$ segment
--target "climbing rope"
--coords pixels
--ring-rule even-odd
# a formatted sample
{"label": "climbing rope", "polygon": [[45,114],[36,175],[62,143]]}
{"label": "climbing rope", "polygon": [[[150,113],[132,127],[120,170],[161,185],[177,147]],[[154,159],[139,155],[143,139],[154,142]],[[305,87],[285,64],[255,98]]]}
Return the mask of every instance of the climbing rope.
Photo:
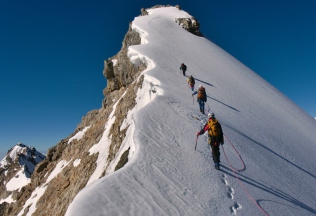
{"label": "climbing rope", "polygon": [[[225,151],[222,145],[222,149],[226,158],[227,161],[231,169],[239,183],[247,195],[250,200],[267,216],[269,216],[267,212],[258,204],[250,194],[243,184],[241,180],[239,178],[236,172],[234,171],[241,171],[234,168],[233,167],[227,156]],[[243,164],[243,170],[245,169],[245,165],[240,155],[235,148],[228,138],[224,135],[224,136],[228,141],[231,145],[239,157]]]}
{"label": "climbing rope", "polygon": [[[245,164],[243,160],[238,152],[234,146],[228,138],[224,135],[224,136],[226,139],[230,144],[234,150],[235,152],[238,156],[243,165],[242,169],[238,169],[234,168],[233,169],[237,171],[241,171],[245,170]],[[228,158],[229,157],[226,157],[225,151],[224,153],[226,158],[229,164],[231,164]]]}

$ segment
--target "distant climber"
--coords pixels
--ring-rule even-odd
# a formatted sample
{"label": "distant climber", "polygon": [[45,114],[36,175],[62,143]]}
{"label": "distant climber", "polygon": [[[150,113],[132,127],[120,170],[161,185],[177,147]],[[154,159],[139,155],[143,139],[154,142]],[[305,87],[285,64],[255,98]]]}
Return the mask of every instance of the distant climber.
{"label": "distant climber", "polygon": [[182,70],[183,74],[184,77],[187,69],[187,67],[183,62],[180,67],[180,70]]}
{"label": "distant climber", "polygon": [[220,152],[219,147],[220,143],[222,146],[224,143],[223,134],[221,125],[215,117],[214,113],[209,113],[208,116],[208,121],[204,126],[196,135],[198,138],[198,136],[204,134],[207,130],[208,132],[208,144],[211,146],[213,159],[214,163],[216,169],[219,169],[220,157]]}
{"label": "distant climber", "polygon": [[194,91],[195,80],[192,75],[191,75],[188,80],[188,83],[192,91]]}
{"label": "distant climber", "polygon": [[200,112],[204,114],[205,114],[204,110],[205,104],[207,101],[207,96],[205,90],[205,88],[201,85],[200,84],[198,90],[193,93],[192,95],[193,97],[196,93],[197,95],[197,100],[199,104]]}

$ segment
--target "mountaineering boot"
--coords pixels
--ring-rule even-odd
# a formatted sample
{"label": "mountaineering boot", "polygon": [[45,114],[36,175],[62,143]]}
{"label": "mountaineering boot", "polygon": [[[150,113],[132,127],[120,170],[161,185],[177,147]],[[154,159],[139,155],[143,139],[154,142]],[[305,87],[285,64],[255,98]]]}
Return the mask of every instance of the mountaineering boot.
{"label": "mountaineering boot", "polygon": [[215,165],[215,169],[219,170],[219,163],[217,162],[213,165]]}

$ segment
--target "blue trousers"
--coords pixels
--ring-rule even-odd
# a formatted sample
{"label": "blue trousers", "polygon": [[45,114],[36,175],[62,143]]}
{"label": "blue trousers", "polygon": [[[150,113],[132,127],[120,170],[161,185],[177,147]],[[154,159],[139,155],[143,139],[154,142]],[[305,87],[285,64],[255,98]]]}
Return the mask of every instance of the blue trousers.
{"label": "blue trousers", "polygon": [[204,115],[204,113],[205,101],[199,98],[197,100],[199,104],[200,110]]}

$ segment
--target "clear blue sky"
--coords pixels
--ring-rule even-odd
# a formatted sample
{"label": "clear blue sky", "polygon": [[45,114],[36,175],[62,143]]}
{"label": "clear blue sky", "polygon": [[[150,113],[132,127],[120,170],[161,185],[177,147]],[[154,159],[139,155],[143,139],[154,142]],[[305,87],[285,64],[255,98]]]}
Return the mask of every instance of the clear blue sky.
{"label": "clear blue sky", "polygon": [[[281,0],[275,1],[269,0],[261,1],[243,0],[237,1],[219,0],[191,1],[110,1],[73,1],[69,0],[47,1],[34,0],[26,1],[2,1],[0,3],[0,121],[0,152],[5,152],[19,141],[45,151],[72,133],[81,119],[89,110],[100,109],[103,97],[102,92],[106,85],[106,81],[102,74],[104,60],[111,57],[119,51],[129,23],[139,14],[142,7],[147,8],[159,4],[177,4],[200,21],[202,31],[206,37],[238,59],[282,92],[312,116],[316,117],[316,42],[316,0]],[[180,66],[175,62],[175,71]]]}

